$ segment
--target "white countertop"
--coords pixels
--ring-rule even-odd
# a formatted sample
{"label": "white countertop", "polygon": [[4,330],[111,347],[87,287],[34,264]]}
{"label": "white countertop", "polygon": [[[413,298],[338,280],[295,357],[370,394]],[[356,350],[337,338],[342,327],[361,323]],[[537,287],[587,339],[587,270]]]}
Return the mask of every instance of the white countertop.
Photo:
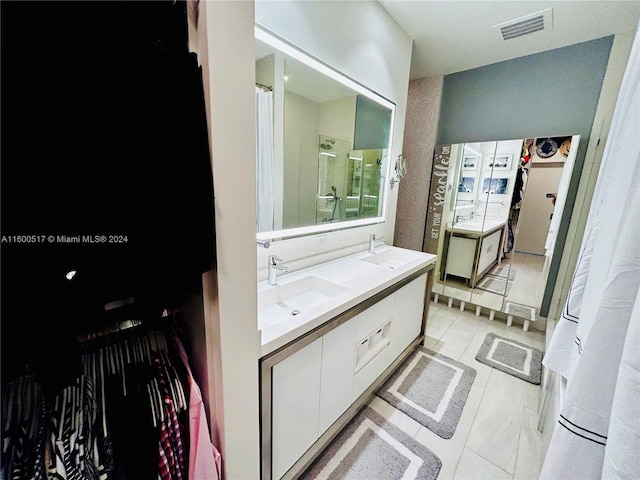
{"label": "white countertop", "polygon": [[[391,249],[391,254],[403,257],[403,261],[391,268],[360,260],[372,256],[367,252],[362,252],[286,274],[278,276],[278,285],[284,286],[288,283],[297,281],[305,277],[313,276],[346,287],[343,291],[317,305],[304,309],[297,316],[289,316],[284,320],[275,324],[265,324],[270,322],[261,321],[260,310],[258,314],[258,327],[261,332],[261,357],[274,351],[390,286],[431,264],[435,264],[436,255],[389,246],[376,247],[376,255]],[[277,287],[271,286],[265,281],[258,283],[258,294]]]}
{"label": "white countertop", "polygon": [[503,227],[507,221],[488,218],[485,219],[479,218],[478,219],[468,220],[464,220],[453,225],[449,224],[447,225],[447,229],[453,232],[473,234],[481,234],[486,233],[498,227]]}

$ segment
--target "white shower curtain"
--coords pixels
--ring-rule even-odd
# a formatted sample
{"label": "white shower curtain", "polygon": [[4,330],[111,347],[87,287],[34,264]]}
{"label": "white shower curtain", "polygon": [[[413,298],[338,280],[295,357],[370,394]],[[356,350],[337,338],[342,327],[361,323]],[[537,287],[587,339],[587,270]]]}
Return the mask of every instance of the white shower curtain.
{"label": "white shower curtain", "polygon": [[256,109],[256,151],[257,173],[257,232],[273,231],[274,227],[274,193],[275,171],[273,102],[273,92],[256,87],[255,93]]}
{"label": "white shower curtain", "polygon": [[610,134],[604,154],[576,272],[563,314],[554,333],[543,363],[567,378],[567,391],[540,476],[544,479],[637,479],[640,472],[640,377],[638,352],[640,265],[640,45],[637,33],[617,102]]}

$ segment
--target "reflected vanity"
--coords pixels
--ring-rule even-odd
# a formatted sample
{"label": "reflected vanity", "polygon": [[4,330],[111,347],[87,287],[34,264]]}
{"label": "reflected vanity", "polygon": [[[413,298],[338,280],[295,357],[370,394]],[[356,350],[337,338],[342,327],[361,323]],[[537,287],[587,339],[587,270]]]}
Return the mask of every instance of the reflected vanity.
{"label": "reflected vanity", "polygon": [[437,146],[434,160],[433,177],[424,251],[438,254],[433,292],[458,301],[463,309],[466,302],[476,305],[478,315],[482,306],[490,310],[490,319],[498,311],[507,313],[509,325],[513,315],[524,318],[526,327],[540,313],[551,258],[557,250],[561,255],[562,246],[555,243],[580,136],[561,136],[540,138],[492,141]]}

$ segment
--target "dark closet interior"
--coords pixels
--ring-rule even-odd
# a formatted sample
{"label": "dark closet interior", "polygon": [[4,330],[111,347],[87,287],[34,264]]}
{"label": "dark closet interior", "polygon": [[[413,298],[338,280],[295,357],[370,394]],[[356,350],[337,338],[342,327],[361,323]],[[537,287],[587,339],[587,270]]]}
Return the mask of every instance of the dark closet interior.
{"label": "dark closet interior", "polygon": [[[2,138],[1,147],[2,363],[3,427],[2,478],[187,478],[188,436],[179,440],[175,431],[188,423],[189,364],[181,361],[183,323],[183,304],[202,294],[202,273],[215,266],[213,192],[201,71],[195,55],[188,51],[186,2],[2,2]],[[171,472],[159,477],[163,438],[171,437],[174,447],[184,442],[180,459],[165,458]],[[54,437],[63,443],[70,438],[77,447],[55,468]],[[163,412],[165,398],[176,404],[171,412]],[[77,466],[65,465],[66,460],[86,469],[74,476]],[[135,461],[128,457],[136,447]],[[100,461],[91,462],[91,451]],[[66,468],[66,476],[54,474]]]}

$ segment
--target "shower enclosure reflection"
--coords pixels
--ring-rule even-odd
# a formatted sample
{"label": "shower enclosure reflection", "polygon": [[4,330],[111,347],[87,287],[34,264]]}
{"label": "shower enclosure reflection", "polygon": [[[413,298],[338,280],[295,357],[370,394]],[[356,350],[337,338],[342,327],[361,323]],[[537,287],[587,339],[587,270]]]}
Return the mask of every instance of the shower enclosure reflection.
{"label": "shower enclosure reflection", "polygon": [[511,312],[523,307],[519,312],[540,312],[551,259],[555,251],[561,252],[563,247],[555,242],[566,198],[579,137],[564,136],[543,138],[493,141],[437,146],[432,179],[432,195],[427,222],[424,250],[439,254],[433,292],[494,311]]}
{"label": "shower enclosure reflection", "polygon": [[320,224],[380,216],[381,205],[380,198],[381,193],[382,165],[387,149],[349,150],[350,142],[333,138],[320,134],[318,156],[318,188],[316,197],[317,201],[315,223]]}
{"label": "shower enclosure reflection", "polygon": [[[258,211],[257,238],[262,239],[283,238],[385,221],[385,186],[389,176],[388,154],[390,150],[395,105],[391,102],[261,29],[256,28],[256,81],[257,185]],[[266,90],[264,102],[261,93]]]}

